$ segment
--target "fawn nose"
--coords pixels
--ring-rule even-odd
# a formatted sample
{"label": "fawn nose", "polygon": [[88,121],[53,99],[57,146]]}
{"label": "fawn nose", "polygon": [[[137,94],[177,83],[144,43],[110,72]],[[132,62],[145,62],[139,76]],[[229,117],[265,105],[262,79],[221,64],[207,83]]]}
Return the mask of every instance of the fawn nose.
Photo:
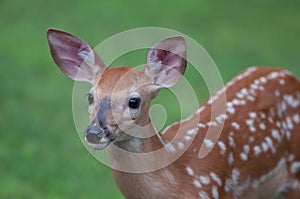
{"label": "fawn nose", "polygon": [[104,131],[103,129],[93,125],[91,127],[87,129],[86,133],[86,137],[87,141],[94,144],[98,144],[103,136],[104,136]]}

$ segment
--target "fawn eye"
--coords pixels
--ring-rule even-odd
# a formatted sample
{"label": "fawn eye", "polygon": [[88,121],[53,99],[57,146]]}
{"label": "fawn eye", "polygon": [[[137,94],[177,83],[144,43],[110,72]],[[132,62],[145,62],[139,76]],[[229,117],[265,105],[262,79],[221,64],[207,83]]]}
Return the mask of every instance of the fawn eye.
{"label": "fawn eye", "polygon": [[135,109],[139,108],[140,104],[140,98],[134,97],[135,98],[130,98],[129,100],[129,104],[128,104],[130,108]]}
{"label": "fawn eye", "polygon": [[90,104],[94,103],[94,95],[92,93],[88,93],[88,103]]}

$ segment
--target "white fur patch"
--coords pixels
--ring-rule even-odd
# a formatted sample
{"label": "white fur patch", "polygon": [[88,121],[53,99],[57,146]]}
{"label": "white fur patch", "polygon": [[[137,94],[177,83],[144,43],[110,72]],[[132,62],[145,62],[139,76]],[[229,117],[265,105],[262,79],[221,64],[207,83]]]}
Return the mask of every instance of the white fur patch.
{"label": "white fur patch", "polygon": [[210,197],[208,195],[205,191],[201,191],[200,193],[199,191],[198,197],[199,195],[199,199],[210,199]]}
{"label": "white fur patch", "polygon": [[221,153],[223,156],[226,152],[226,145],[223,143],[225,142],[219,141],[217,143],[221,151]]}
{"label": "white fur patch", "polygon": [[290,170],[292,174],[295,174],[300,171],[300,162],[295,162],[291,164],[291,166]]}
{"label": "white fur patch", "polygon": [[188,166],[186,168],[187,173],[191,176],[194,176],[194,172],[192,168]]}

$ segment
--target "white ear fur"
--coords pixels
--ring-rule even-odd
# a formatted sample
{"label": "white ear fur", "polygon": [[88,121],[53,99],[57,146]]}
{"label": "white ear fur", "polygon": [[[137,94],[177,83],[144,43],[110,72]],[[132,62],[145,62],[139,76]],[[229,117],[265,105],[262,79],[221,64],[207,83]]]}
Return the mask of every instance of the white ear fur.
{"label": "white ear fur", "polygon": [[180,80],[183,75],[185,71],[187,62],[186,59],[186,43],[184,38],[180,36],[176,36],[178,37],[173,37],[165,39],[156,44],[155,46],[150,49],[147,55],[147,64],[145,69],[146,75],[152,79],[153,83],[161,87],[170,87],[176,84]]}
{"label": "white ear fur", "polygon": [[62,72],[70,78],[77,81],[86,81],[94,84],[96,80],[96,75],[103,72],[107,67],[98,55],[94,51],[91,46],[84,41],[77,37],[73,35],[59,30],[53,29],[48,29],[47,32],[48,43],[49,43],[51,54],[55,62],[58,66]]}

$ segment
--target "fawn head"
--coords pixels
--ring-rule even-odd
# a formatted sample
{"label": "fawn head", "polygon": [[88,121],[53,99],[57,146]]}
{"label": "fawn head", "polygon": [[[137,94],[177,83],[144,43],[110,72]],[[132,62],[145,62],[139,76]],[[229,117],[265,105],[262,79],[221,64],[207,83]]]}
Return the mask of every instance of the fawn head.
{"label": "fawn head", "polygon": [[162,40],[151,48],[147,54],[145,66],[143,70],[137,70],[133,68],[125,67],[118,67],[108,68],[92,48],[86,42],[75,36],[65,32],[54,29],[48,29],[47,35],[52,57],[62,72],[70,78],[76,81],[84,81],[89,82],[92,86],[88,94],[89,111],[90,123],[84,133],[86,141],[95,149],[102,149],[112,142],[119,142],[130,139],[133,136],[138,136],[142,128],[150,124],[151,120],[149,114],[150,101],[156,96],[160,88],[173,86],[180,80],[186,69],[186,48],[185,39],[180,36],[173,37]]}

